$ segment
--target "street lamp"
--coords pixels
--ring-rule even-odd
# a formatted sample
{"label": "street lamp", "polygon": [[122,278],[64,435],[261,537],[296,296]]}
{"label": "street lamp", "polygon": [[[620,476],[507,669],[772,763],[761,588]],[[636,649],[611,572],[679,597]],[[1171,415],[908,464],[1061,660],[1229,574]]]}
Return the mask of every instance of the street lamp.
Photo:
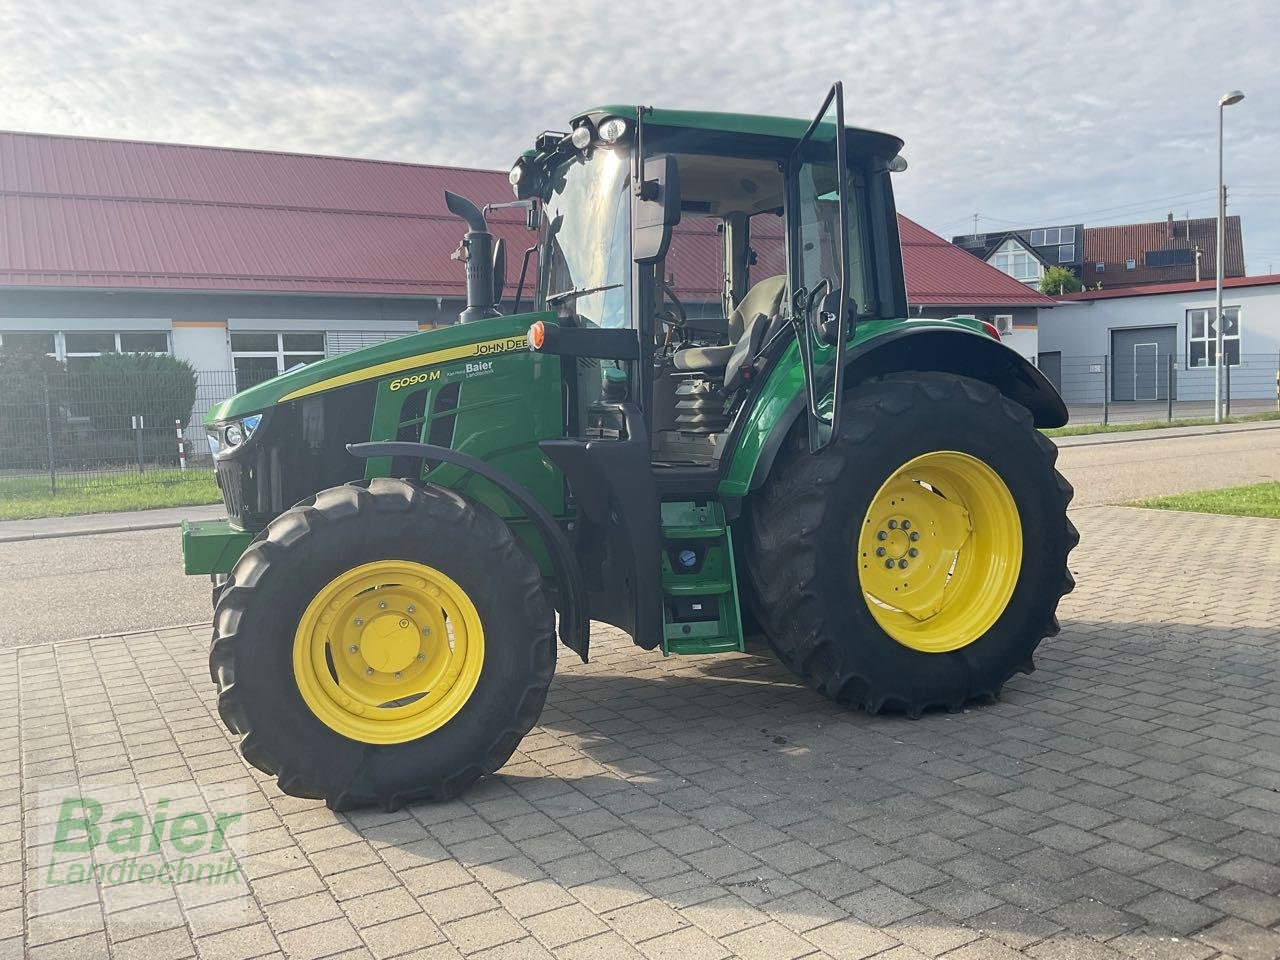
{"label": "street lamp", "polygon": [[1223,169],[1223,114],[1225,107],[1238,103],[1244,99],[1244,93],[1238,90],[1230,90],[1219,99],[1218,132],[1218,195],[1216,243],[1215,296],[1215,331],[1214,422],[1222,422],[1222,387],[1224,360],[1224,327],[1222,287],[1224,267],[1225,199]]}

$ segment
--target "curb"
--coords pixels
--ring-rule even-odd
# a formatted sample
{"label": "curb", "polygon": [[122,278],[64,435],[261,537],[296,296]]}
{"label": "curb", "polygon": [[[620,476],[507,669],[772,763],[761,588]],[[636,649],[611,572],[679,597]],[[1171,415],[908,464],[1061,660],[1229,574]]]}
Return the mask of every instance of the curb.
{"label": "curb", "polygon": [[122,533],[161,529],[176,528],[181,526],[182,520],[176,521],[158,521],[80,529],[65,531],[34,532],[11,534],[0,533],[0,543],[33,541],[37,540],[56,539],[115,533]]}
{"label": "curb", "polygon": [[[1263,421],[1267,426],[1257,426],[1246,424],[1241,424],[1229,429],[1214,429],[1190,427],[1186,428],[1173,428],[1187,431],[1156,436],[1141,435],[1147,431],[1119,431],[1105,433],[1049,438],[1060,448],[1095,446],[1134,442],[1146,442],[1178,439],[1184,437],[1211,436],[1255,432],[1262,430],[1280,428],[1280,421],[1269,422]],[[1094,439],[1102,437],[1110,437],[1116,439]],[[1059,441],[1074,441],[1064,443]]]}

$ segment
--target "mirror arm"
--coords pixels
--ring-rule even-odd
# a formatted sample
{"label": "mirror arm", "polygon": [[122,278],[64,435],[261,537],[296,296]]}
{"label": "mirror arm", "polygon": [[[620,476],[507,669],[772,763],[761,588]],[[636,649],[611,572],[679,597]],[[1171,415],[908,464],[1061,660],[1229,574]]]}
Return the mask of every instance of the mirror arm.
{"label": "mirror arm", "polygon": [[537,244],[525,249],[522,259],[522,264],[512,310],[512,314],[519,314],[523,293],[523,289],[530,257],[538,250]]}

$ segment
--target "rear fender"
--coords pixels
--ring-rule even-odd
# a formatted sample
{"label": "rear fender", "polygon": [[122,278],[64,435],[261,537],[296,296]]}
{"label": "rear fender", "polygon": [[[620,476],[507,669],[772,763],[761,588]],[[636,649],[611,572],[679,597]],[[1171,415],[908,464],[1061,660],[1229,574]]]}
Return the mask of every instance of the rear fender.
{"label": "rear fender", "polygon": [[[849,347],[844,387],[849,390],[868,379],[890,373],[920,371],[951,373],[986,382],[1030,411],[1037,427],[1058,427],[1068,422],[1067,408],[1055,388],[1030,361],[986,335],[956,326],[938,327],[902,326]],[[748,416],[727,471],[718,488],[722,496],[741,496],[760,487],[769,475],[775,458],[791,428],[805,411],[803,377],[793,344],[775,366]]]}

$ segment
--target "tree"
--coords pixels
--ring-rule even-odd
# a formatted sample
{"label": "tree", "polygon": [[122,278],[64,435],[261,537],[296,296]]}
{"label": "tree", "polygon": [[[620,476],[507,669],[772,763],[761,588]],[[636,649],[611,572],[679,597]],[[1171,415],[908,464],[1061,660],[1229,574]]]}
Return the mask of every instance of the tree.
{"label": "tree", "polygon": [[1049,266],[1040,281],[1039,288],[1042,293],[1050,296],[1054,296],[1078,292],[1084,288],[1080,279],[1069,269],[1059,266]]}
{"label": "tree", "polygon": [[51,439],[56,439],[62,428],[67,395],[65,369],[62,364],[35,347],[7,345],[0,347],[0,469],[42,469],[48,466],[48,452]]}

